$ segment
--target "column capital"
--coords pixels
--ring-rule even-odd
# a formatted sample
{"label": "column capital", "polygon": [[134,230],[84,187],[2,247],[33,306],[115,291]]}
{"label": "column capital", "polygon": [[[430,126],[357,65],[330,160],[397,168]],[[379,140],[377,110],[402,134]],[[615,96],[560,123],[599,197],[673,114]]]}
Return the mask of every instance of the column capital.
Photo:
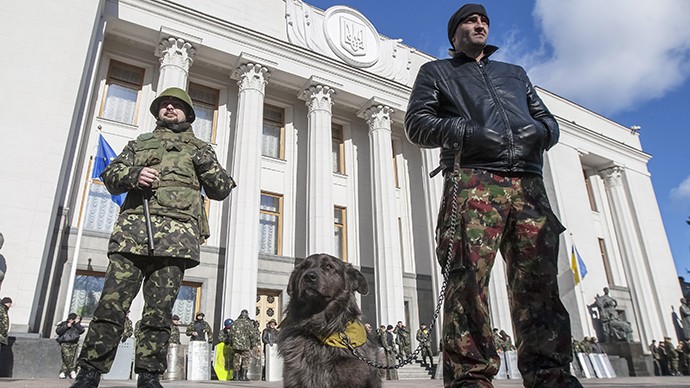
{"label": "column capital", "polygon": [[366,121],[369,127],[369,130],[372,131],[378,129],[382,129],[391,130],[391,115],[394,111],[394,109],[388,106],[384,105],[376,105],[366,108],[363,112],[363,117]]}
{"label": "column capital", "polygon": [[310,86],[303,90],[302,94],[306,102],[309,113],[319,110],[327,111],[330,115],[333,103],[333,95],[335,94],[335,90],[328,86],[318,84],[316,85]]}
{"label": "column capital", "polygon": [[171,36],[166,38],[161,39],[156,52],[156,55],[160,57],[161,66],[170,65],[178,66],[186,71],[187,71],[192,64],[196,54],[196,50],[191,43],[181,38]]}
{"label": "column capital", "polygon": [[598,173],[604,181],[606,187],[622,186],[623,173],[625,169],[624,167],[616,165],[610,167],[599,170]]}
{"label": "column capital", "polygon": [[269,69],[260,64],[254,63],[245,63],[237,67],[232,74],[232,78],[238,80],[237,83],[241,92],[245,90],[256,90],[263,94],[264,94],[266,85],[270,76]]}

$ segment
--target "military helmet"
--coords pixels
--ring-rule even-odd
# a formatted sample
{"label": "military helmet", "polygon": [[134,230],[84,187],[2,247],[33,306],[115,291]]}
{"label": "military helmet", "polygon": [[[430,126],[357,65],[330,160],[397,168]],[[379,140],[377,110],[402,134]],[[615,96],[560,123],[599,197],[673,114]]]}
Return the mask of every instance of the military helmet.
{"label": "military helmet", "polygon": [[231,326],[233,324],[234,320],[229,318],[224,321],[224,326],[227,327]]}
{"label": "military helmet", "polygon": [[181,101],[186,109],[187,122],[191,124],[195,119],[196,117],[191,98],[186,91],[180,88],[176,87],[171,87],[164,90],[158,97],[154,99],[150,107],[150,111],[155,118],[159,120],[159,106],[161,102],[168,98],[173,97]]}

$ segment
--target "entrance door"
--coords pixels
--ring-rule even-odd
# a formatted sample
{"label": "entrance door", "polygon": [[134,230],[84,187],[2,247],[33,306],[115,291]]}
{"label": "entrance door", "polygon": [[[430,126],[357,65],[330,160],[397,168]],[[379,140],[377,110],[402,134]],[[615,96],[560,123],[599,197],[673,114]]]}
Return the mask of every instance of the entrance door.
{"label": "entrance door", "polygon": [[278,324],[280,324],[282,315],[281,313],[280,292],[279,290],[263,290],[259,289],[257,293],[256,312],[256,319],[259,323],[259,330],[263,330],[271,319],[275,319]]}

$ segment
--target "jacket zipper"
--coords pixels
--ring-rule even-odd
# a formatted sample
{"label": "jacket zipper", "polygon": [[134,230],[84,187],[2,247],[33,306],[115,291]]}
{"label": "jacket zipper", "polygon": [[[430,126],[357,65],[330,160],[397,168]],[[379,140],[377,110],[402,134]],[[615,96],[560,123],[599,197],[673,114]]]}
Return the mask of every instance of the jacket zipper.
{"label": "jacket zipper", "polygon": [[509,149],[509,166],[508,166],[511,171],[514,169],[514,139],[512,131],[508,117],[502,104],[498,97],[494,86],[482,62],[478,61],[477,63],[480,71],[484,79],[490,93],[491,97],[495,103],[499,110],[500,116],[503,121],[506,128],[506,134],[508,139]]}

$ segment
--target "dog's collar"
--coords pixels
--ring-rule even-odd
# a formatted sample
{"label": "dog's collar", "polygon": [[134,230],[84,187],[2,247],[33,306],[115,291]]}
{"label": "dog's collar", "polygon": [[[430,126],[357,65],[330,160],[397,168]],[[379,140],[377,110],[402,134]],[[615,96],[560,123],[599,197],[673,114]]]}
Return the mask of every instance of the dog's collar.
{"label": "dog's collar", "polygon": [[347,324],[344,332],[336,332],[324,338],[322,337],[319,339],[326,345],[333,347],[343,348],[347,349],[345,338],[349,338],[349,342],[352,347],[359,347],[365,344],[367,339],[366,330],[363,324],[357,321],[354,321]]}

